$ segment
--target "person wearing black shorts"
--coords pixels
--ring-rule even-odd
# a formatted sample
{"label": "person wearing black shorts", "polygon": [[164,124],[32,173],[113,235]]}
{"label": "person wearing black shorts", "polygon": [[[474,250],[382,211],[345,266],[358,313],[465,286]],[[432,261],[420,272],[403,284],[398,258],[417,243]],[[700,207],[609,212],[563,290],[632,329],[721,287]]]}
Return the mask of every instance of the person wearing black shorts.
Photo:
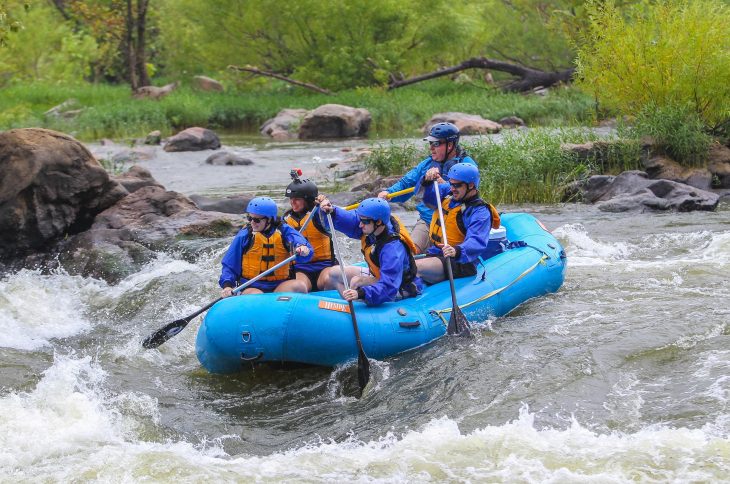
{"label": "person wearing black shorts", "polygon": [[476,264],[480,256],[486,254],[488,246],[490,230],[494,225],[499,226],[499,216],[494,208],[479,197],[479,169],[472,164],[458,163],[449,170],[447,183],[438,184],[438,174],[426,172],[426,180],[433,180],[426,187],[424,194],[424,202],[433,205],[437,204],[436,196],[443,200],[443,228],[437,212],[432,219],[429,234],[432,246],[427,249],[427,257],[417,260],[418,276],[428,283],[432,284],[445,280],[448,273],[447,263],[451,263],[454,278],[473,276],[477,273]]}

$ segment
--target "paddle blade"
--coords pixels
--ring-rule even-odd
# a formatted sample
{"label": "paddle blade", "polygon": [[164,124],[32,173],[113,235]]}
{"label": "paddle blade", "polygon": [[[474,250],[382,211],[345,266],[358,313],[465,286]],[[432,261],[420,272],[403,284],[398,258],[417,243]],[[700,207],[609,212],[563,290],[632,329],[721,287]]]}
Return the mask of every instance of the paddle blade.
{"label": "paddle blade", "polygon": [[469,322],[459,307],[455,306],[451,313],[447,328],[447,334],[451,335],[455,334],[459,336],[469,337],[471,334]]}
{"label": "paddle blade", "polygon": [[179,319],[161,328],[149,336],[143,341],[142,346],[146,349],[156,348],[183,330],[189,322],[189,319]]}
{"label": "paddle blade", "polygon": [[358,358],[358,380],[361,392],[364,390],[370,378],[370,368],[369,361],[364,353],[360,351]]}

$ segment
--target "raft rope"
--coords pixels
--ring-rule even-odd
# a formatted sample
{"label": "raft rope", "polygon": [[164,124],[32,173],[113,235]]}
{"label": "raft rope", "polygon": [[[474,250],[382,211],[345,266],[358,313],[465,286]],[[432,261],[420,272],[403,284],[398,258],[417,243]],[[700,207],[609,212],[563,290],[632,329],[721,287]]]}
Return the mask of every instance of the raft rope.
{"label": "raft rope", "polygon": [[[486,300],[502,292],[516,283],[536,268],[542,263],[544,266],[546,260],[551,258],[543,251],[534,247],[525,245],[538,251],[542,254],[541,258],[532,266],[519,275],[516,279],[501,288],[492,291],[470,302],[458,306],[461,309],[468,307],[472,305]],[[443,316],[444,313],[449,313],[453,311],[453,307],[440,310],[431,310],[430,313],[437,315],[445,326],[449,325],[448,322]]]}

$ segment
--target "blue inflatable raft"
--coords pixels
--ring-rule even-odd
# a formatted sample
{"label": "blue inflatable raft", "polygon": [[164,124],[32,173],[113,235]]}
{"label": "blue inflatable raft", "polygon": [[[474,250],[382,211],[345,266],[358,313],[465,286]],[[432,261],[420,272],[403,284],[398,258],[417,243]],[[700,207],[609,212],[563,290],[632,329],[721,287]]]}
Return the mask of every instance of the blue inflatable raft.
{"label": "blue inflatable raft", "polygon": [[[334,366],[357,358],[358,352],[348,306],[335,290],[307,294],[275,293],[226,298],[213,306],[208,312],[198,332],[196,346],[198,360],[211,373],[232,373],[251,367],[250,362],[289,362]],[[565,252],[555,237],[533,216],[525,213],[503,214],[502,221],[511,248],[484,261],[477,276],[454,280],[458,304],[470,322],[482,322],[491,317],[503,316],[528,299],[557,291],[564,281],[566,266]],[[448,280],[425,288],[422,295],[372,308],[358,301],[354,305],[363,348],[369,358],[382,359],[429,343],[445,335],[452,304]]]}

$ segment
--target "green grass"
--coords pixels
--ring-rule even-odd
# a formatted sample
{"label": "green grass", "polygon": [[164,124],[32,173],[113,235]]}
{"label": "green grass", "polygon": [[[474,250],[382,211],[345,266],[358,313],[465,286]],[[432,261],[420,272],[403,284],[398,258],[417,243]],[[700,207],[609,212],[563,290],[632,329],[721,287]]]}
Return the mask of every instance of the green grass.
{"label": "green grass", "polygon": [[[129,86],[93,85],[63,86],[37,83],[0,89],[0,129],[23,127],[46,127],[66,132],[82,139],[141,137],[158,128],[165,136],[189,126],[201,126],[216,129],[234,129],[245,132],[255,132],[261,124],[284,108],[299,108],[312,109],[327,102],[367,108],[372,116],[371,137],[409,137],[419,134],[421,128],[435,112],[459,111],[480,115],[493,121],[512,114],[521,117],[530,126],[584,125],[593,121],[593,100],[571,88],[556,88],[546,97],[501,92],[491,88],[460,84],[442,79],[391,91],[375,88],[349,90],[330,96],[312,93],[286,85],[279,85],[266,90],[251,92],[206,93],[183,86],[160,101],[131,99]],[[83,112],[73,119],[45,119],[43,112],[69,99],[76,99]]]}
{"label": "green grass", "polygon": [[[526,132],[506,132],[500,139],[492,137],[463,142],[464,147],[480,166],[481,176],[480,190],[484,198],[494,203],[553,203],[563,200],[565,188],[572,182],[595,173],[618,172],[639,167],[639,144],[633,140],[614,139],[610,140],[601,140],[593,133],[586,129],[572,128],[551,129],[539,128]],[[366,160],[368,167],[384,175],[400,174],[414,166],[428,155],[426,148],[419,148],[409,143],[378,145]],[[594,155],[582,160],[571,152],[560,148],[565,143],[583,143],[589,141],[600,141]]]}

